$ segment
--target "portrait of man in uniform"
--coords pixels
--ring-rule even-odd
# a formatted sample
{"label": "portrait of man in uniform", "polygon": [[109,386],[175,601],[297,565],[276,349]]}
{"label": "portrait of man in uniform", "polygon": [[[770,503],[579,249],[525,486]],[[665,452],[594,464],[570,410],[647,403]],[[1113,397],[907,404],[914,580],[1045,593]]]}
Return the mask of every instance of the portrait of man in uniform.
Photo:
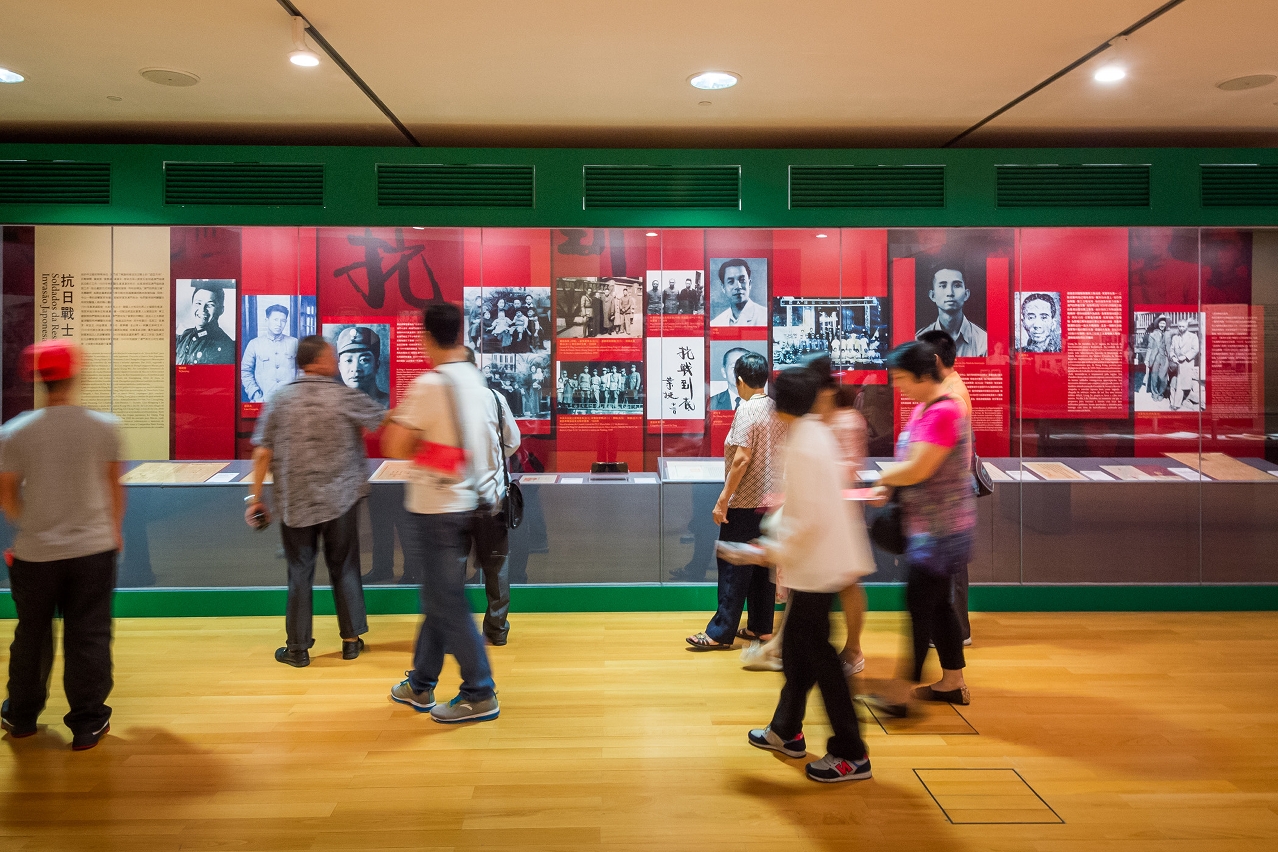
{"label": "portrait of man in uniform", "polygon": [[338,358],[339,377],[344,384],[351,388],[359,390],[381,405],[389,407],[390,399],[387,389],[389,385],[389,325],[357,325],[343,326],[326,324],[324,330],[326,339],[333,340]]}
{"label": "portrait of man in uniform", "polygon": [[[235,363],[235,312],[226,317],[227,290],[234,297],[235,281],[220,279],[181,279],[177,282],[179,297],[179,323],[185,313],[185,326],[177,335],[175,357],[175,363],[180,366],[213,365],[230,365]],[[190,307],[182,311],[182,301]],[[180,298],[185,293],[189,293],[189,298]]]}
{"label": "portrait of man in uniform", "polygon": [[297,376],[296,357],[298,338],[289,334],[290,310],[286,303],[287,299],[274,300],[267,297],[270,301],[265,310],[265,322],[260,328],[258,336],[247,342],[243,352],[240,371],[244,402],[267,402],[278,388],[292,381]]}

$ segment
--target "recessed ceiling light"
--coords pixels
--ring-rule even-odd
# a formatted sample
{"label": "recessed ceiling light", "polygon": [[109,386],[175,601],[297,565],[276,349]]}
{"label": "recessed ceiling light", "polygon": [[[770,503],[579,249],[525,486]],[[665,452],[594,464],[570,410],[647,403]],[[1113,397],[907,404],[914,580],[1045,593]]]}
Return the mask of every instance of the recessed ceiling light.
{"label": "recessed ceiling light", "polygon": [[0,67],[0,83],[19,83],[24,81],[25,77],[18,73],[9,69]]}
{"label": "recessed ceiling light", "polygon": [[1102,67],[1094,73],[1094,80],[1103,83],[1114,83],[1123,80],[1127,75],[1126,71],[1122,66],[1110,64]]}
{"label": "recessed ceiling light", "polygon": [[651,232],[651,231],[646,233],[647,238],[648,237],[657,237],[659,233],[655,232]]}
{"label": "recessed ceiling light", "polygon": [[416,230],[424,230],[426,226],[411,226]]}
{"label": "recessed ceiling light", "polygon": [[118,102],[124,99],[120,96],[110,95],[105,97],[106,99],[113,102]]}
{"label": "recessed ceiling light", "polygon": [[292,16],[292,30],[294,46],[294,50],[288,54],[289,61],[296,66],[305,67],[317,67],[320,63],[320,57],[307,47],[305,40],[305,31],[307,24],[304,18],[297,16]]}
{"label": "recessed ceiling light", "polygon": [[708,71],[693,76],[688,80],[693,87],[705,90],[717,90],[729,88],[736,85],[739,81],[739,76],[730,72]]}
{"label": "recessed ceiling light", "polygon": [[816,233],[816,238],[827,238],[828,236],[827,234],[823,233],[818,233],[817,235]]}
{"label": "recessed ceiling light", "polygon": [[1233,78],[1217,84],[1217,88],[1226,91],[1235,91],[1253,89],[1269,85],[1278,80],[1278,76],[1270,74],[1257,74]]}
{"label": "recessed ceiling light", "polygon": [[196,85],[200,79],[197,75],[191,73],[173,69],[157,68],[143,68],[138,72],[145,79],[156,84],[173,87],[188,87]]}
{"label": "recessed ceiling light", "polygon": [[712,101],[700,101],[698,106],[708,107],[712,105]]}

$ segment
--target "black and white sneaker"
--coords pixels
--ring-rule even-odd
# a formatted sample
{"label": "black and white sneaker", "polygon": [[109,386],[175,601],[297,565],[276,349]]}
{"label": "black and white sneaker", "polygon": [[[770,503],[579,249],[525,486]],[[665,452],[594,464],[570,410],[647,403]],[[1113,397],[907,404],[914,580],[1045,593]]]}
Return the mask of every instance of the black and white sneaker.
{"label": "black and white sneaker", "polygon": [[865,780],[872,777],[871,766],[868,757],[864,758],[859,761],[850,761],[827,753],[822,759],[806,764],[806,774],[811,780],[823,783],[835,783],[845,781]]}
{"label": "black and white sneaker", "polygon": [[776,751],[793,758],[798,758],[806,756],[806,743],[803,733],[799,732],[795,737],[788,741],[783,740],[780,736],[774,733],[770,727],[762,729],[754,729],[749,732],[748,737],[749,743],[757,748]]}
{"label": "black and white sneaker", "polygon": [[107,721],[96,731],[74,734],[71,747],[73,751],[83,751],[91,749],[98,745],[99,741],[110,731],[110,725]]}

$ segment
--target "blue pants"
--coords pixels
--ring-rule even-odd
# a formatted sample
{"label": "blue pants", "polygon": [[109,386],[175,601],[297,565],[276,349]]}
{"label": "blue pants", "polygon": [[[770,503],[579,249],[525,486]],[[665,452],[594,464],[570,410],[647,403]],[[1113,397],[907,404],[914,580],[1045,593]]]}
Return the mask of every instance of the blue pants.
{"label": "blue pants", "polygon": [[[736,566],[718,558],[718,608],[704,632],[716,642],[731,644],[735,639],[743,609],[748,604],[747,629],[757,635],[772,634],[775,608],[775,586],[766,567],[750,565]],[[760,537],[764,509],[748,508],[729,508],[726,514],[726,523],[720,526],[719,540],[731,542],[748,542]]]}
{"label": "blue pants", "polygon": [[459,694],[466,701],[486,700],[495,694],[494,683],[485,647],[470,610],[464,591],[467,560],[472,546],[471,512],[427,515],[408,513],[404,539],[406,564],[419,571],[422,578],[421,601],[424,617],[416,642],[410,684],[418,692],[436,687],[446,654],[452,654],[458,662],[462,678]]}

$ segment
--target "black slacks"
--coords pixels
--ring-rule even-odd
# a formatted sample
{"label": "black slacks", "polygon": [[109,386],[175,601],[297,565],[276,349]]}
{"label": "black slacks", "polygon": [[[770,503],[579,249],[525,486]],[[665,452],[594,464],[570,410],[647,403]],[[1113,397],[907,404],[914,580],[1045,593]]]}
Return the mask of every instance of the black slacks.
{"label": "black slacks", "polygon": [[286,611],[286,634],[288,650],[309,650],[313,645],[313,586],[316,564],[321,543],[332,588],[340,635],[345,639],[354,639],[369,631],[362,585],[356,504],[340,517],[318,524],[304,527],[289,527],[281,521],[280,528],[288,569],[288,587]]}
{"label": "black slacks", "polygon": [[827,744],[827,753],[849,760],[860,760],[866,756],[866,749],[860,733],[851,696],[838,654],[829,642],[830,627],[829,616],[835,594],[792,590],[782,637],[782,662],[785,681],[770,727],[782,740],[790,740],[802,730],[808,694],[814,685],[819,686],[833,733]]}
{"label": "black slacks", "polygon": [[510,605],[510,586],[508,565],[509,537],[505,511],[492,515],[477,513],[472,528],[473,548],[476,565],[483,577],[487,603],[483,624],[483,634],[491,640],[500,641],[505,639],[509,630],[508,616]]}
{"label": "black slacks", "polygon": [[8,691],[5,716],[18,728],[33,725],[44,708],[54,656],[53,621],[59,613],[63,619],[64,687],[70,708],[63,721],[77,735],[99,731],[110,719],[111,709],[105,702],[113,687],[111,648],[112,636],[111,602],[115,585],[117,551],[113,550],[82,557],[46,562],[27,562],[16,558],[10,572],[11,593],[18,617],[10,653]]}
{"label": "black slacks", "polygon": [[[776,589],[767,567],[752,565],[734,565],[716,557],[718,573],[718,608],[704,632],[716,642],[728,644],[734,643],[743,608],[748,606],[747,629],[756,635],[766,635],[773,632]],[[719,540],[727,542],[749,542],[761,537],[761,523],[766,510],[762,508],[728,508],[725,521],[720,527]]]}

